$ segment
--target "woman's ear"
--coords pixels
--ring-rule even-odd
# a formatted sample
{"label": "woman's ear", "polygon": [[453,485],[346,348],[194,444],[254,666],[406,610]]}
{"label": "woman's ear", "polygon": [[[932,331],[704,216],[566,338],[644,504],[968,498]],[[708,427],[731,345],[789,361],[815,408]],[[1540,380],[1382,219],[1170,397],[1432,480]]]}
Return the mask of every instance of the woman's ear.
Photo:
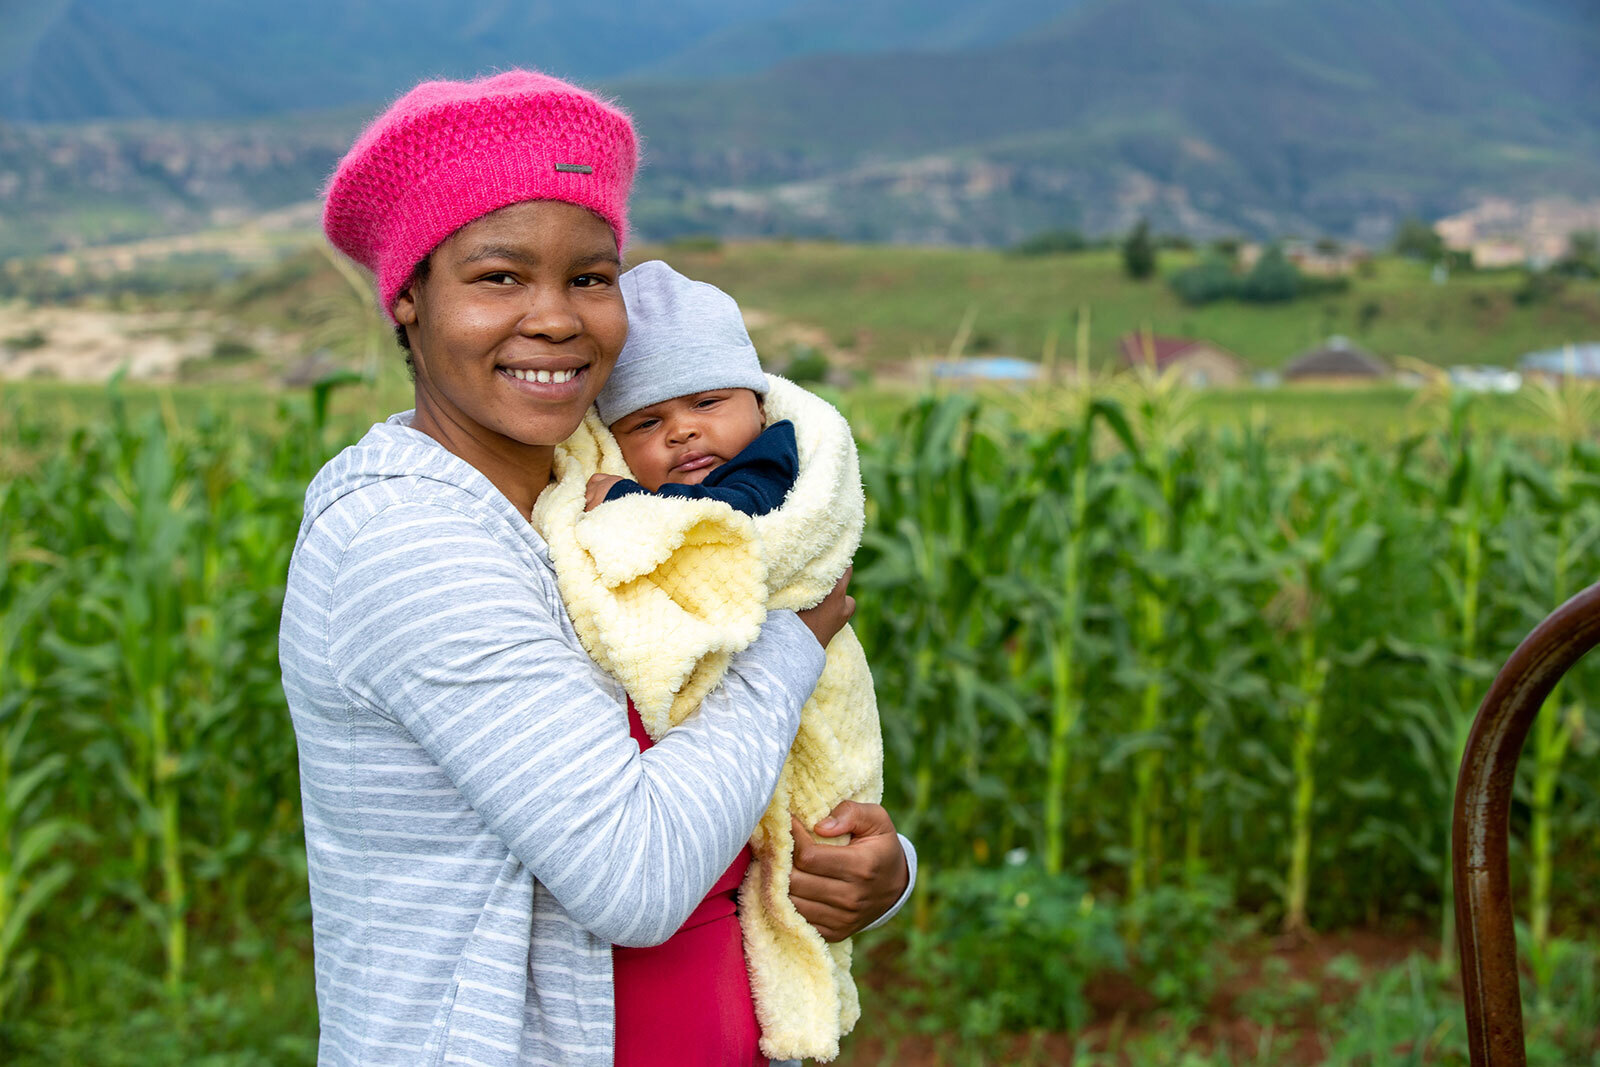
{"label": "woman's ear", "polygon": [[412,282],[397,295],[392,311],[395,321],[402,326],[414,326],[417,322],[416,304],[413,289],[416,283]]}

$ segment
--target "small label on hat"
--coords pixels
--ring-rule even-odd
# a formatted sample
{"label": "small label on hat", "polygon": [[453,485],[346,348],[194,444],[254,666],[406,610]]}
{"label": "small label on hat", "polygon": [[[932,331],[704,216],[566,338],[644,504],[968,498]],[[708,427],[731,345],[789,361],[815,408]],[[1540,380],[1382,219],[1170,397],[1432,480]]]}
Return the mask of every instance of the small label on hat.
{"label": "small label on hat", "polygon": [[553,168],[558,172],[589,174],[593,174],[593,167],[585,164],[559,163],[555,163]]}

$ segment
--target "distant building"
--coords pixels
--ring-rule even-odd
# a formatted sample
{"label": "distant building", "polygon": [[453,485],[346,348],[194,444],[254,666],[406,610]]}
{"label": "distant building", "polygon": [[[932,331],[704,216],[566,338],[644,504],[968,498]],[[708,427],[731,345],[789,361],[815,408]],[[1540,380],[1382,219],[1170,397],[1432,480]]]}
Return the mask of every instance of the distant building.
{"label": "distant building", "polygon": [[1343,336],[1335,335],[1322,345],[1302,353],[1295,357],[1283,370],[1284,380],[1291,382],[1371,382],[1387,378],[1391,370],[1379,357],[1354,344]]}
{"label": "distant building", "polygon": [[1583,379],[1600,379],[1600,342],[1589,342],[1529,353],[1522,356],[1518,363],[1524,377],[1532,379],[1557,380],[1569,377]]}
{"label": "distant building", "polygon": [[1233,386],[1242,384],[1248,379],[1249,367],[1240,357],[1209,341],[1129,332],[1118,341],[1122,366],[1130,368],[1153,364],[1156,371],[1163,373],[1175,366],[1182,382],[1192,387]]}
{"label": "distant building", "polygon": [[[1355,243],[1339,243],[1292,238],[1277,242],[1285,258],[1304,274],[1320,277],[1337,277],[1349,275],[1358,269],[1363,262],[1371,259],[1371,251]],[[1247,243],[1240,246],[1238,254],[1238,264],[1241,270],[1248,271],[1252,269],[1265,251],[1265,246],[1258,243]]]}
{"label": "distant building", "polygon": [[1483,270],[1522,266],[1530,259],[1527,248],[1519,242],[1506,239],[1492,239],[1473,242],[1469,247],[1473,267]]}
{"label": "distant building", "polygon": [[1042,369],[1039,364],[1014,357],[976,357],[965,359],[936,361],[932,367],[933,376],[937,379],[947,381],[965,381],[1030,382],[1042,378]]}
{"label": "distant building", "polygon": [[1467,392],[1508,394],[1515,393],[1522,387],[1522,376],[1518,371],[1507,368],[1487,365],[1473,366],[1458,365],[1448,368],[1448,378],[1452,386]]}
{"label": "distant building", "polygon": [[1433,227],[1448,249],[1470,252],[1475,266],[1481,269],[1527,264],[1538,269],[1566,255],[1573,232],[1600,229],[1600,200],[1580,201],[1555,196],[1522,203],[1501,197],[1484,198],[1468,210],[1439,220]]}

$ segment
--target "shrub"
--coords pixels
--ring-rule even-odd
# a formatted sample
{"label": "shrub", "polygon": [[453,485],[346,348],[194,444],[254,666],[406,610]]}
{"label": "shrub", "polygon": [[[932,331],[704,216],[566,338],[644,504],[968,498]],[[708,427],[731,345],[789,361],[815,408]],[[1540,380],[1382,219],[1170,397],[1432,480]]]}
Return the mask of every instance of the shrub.
{"label": "shrub", "polygon": [[1089,247],[1089,242],[1081,232],[1071,229],[1060,229],[1041,232],[1014,246],[1011,250],[1013,254],[1023,256],[1041,256],[1067,254],[1082,251]]}
{"label": "shrub", "polygon": [[687,252],[712,252],[721,251],[723,244],[721,238],[713,234],[688,234],[671,239],[668,243],[668,248],[674,251]]}
{"label": "shrub", "polygon": [[974,1037],[1039,1028],[1075,1030],[1089,1021],[1089,1009],[1083,993],[1087,979],[1098,971],[1125,966],[1125,957],[1113,910],[1097,903],[1084,881],[1068,874],[1049,875],[1036,861],[997,868],[944,871],[929,880],[928,893],[936,900],[931,931],[911,933],[906,961],[921,980],[928,1002],[918,1006],[924,1024]]}
{"label": "shrub", "polygon": [[1302,276],[1298,270],[1284,255],[1281,249],[1274,245],[1264,251],[1250,272],[1241,281],[1238,295],[1241,300],[1254,303],[1271,303],[1292,301],[1302,290]]}
{"label": "shrub", "polygon": [[1157,267],[1157,251],[1150,233],[1148,221],[1142,218],[1124,241],[1121,249],[1125,272],[1132,279],[1143,280],[1153,276]]}
{"label": "shrub", "polygon": [[216,340],[212,348],[211,359],[223,362],[243,362],[258,358],[260,354],[257,349],[245,342],[236,338],[223,337]]}
{"label": "shrub", "polygon": [[1187,304],[1200,305],[1238,296],[1240,281],[1228,260],[1213,252],[1205,255],[1199,263],[1179,271],[1169,279],[1169,284],[1177,296]]}
{"label": "shrub", "polygon": [[1395,253],[1401,256],[1426,262],[1438,261],[1443,255],[1443,242],[1432,226],[1418,218],[1410,217],[1401,222],[1392,245]]}
{"label": "shrub", "polygon": [[1128,905],[1127,922],[1142,932],[1136,949],[1132,950],[1135,977],[1161,1004],[1202,1008],[1208,1001],[1219,977],[1218,945],[1223,942],[1223,917],[1231,902],[1225,886],[1217,881],[1202,881],[1195,887],[1160,886]]}
{"label": "shrub", "polygon": [[819,349],[811,346],[796,346],[792,351],[790,359],[784,370],[784,376],[799,384],[821,383],[826,380],[830,367],[829,361]]}
{"label": "shrub", "polygon": [[1566,283],[1564,278],[1552,272],[1529,271],[1525,274],[1523,282],[1513,294],[1513,299],[1517,305],[1526,307],[1544,303],[1557,296],[1565,289]]}
{"label": "shrub", "polygon": [[1570,235],[1568,252],[1552,266],[1552,270],[1567,277],[1582,278],[1600,278],[1600,234],[1593,230],[1576,232]]}
{"label": "shrub", "polygon": [[48,342],[48,337],[40,330],[35,328],[21,334],[6,339],[3,345],[19,352],[36,350],[45,346]]}
{"label": "shrub", "polygon": [[1324,278],[1302,274],[1276,245],[1266,249],[1248,274],[1241,276],[1235,272],[1230,262],[1215,251],[1208,252],[1198,263],[1171,276],[1169,283],[1175,294],[1188,305],[1199,305],[1229,299],[1250,303],[1274,303],[1291,301],[1300,297],[1346,291],[1349,279],[1341,277]]}

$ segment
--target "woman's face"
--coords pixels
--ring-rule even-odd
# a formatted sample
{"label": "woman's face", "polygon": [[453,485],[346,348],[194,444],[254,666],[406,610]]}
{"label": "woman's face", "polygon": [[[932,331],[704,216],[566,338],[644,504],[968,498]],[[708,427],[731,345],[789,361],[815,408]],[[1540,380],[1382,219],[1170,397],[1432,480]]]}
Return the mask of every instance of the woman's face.
{"label": "woman's face", "polygon": [[433,251],[428,276],[400,293],[393,310],[397,321],[408,330],[416,367],[417,425],[472,462],[479,450],[508,459],[527,449],[545,450],[565,440],[576,428],[612,370],[627,335],[626,311],[618,285],[620,266],[614,233],[604,221],[582,207],[559,201],[528,201],[501,208],[459,229]]}

